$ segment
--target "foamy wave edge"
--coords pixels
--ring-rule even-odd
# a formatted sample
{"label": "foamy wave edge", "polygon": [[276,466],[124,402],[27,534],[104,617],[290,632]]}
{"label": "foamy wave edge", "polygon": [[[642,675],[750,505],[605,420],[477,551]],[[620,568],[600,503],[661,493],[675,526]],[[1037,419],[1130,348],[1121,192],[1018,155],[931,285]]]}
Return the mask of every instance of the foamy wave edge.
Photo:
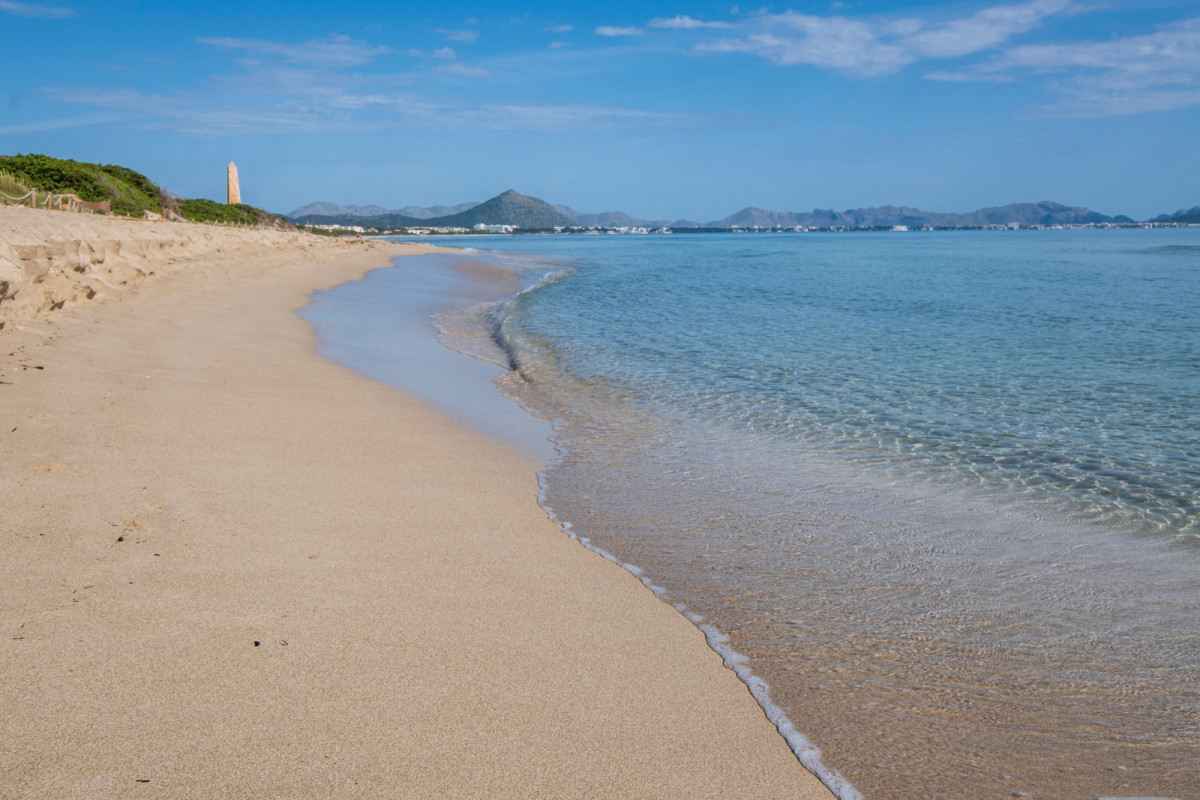
{"label": "foamy wave edge", "polygon": [[[561,527],[565,534],[593,552],[626,570],[640,581],[662,601],[671,605],[703,633],[709,647],[721,657],[725,666],[733,671],[748,689],[768,720],[774,725],[802,766],[815,776],[840,800],[863,800],[861,793],[838,771],[824,764],[820,749],[794,726],[783,710],[770,699],[768,684],[750,668],[747,657],[734,650],[727,635],[683,604],[671,601],[666,589],[653,583],[642,568],[623,561],[574,531],[571,523],[558,517],[546,500],[548,473],[544,470],[537,472],[539,488],[537,501],[550,519]],[[517,367],[520,357],[516,345],[501,333],[503,317],[519,299],[570,276],[577,270],[568,266],[552,270],[515,295],[494,305],[492,313],[493,340],[510,358],[510,369]],[[556,440],[551,439],[557,453],[556,464],[565,457]],[[560,420],[551,420],[552,427],[557,435]],[[523,404],[517,403],[529,413],[535,413]]]}
{"label": "foamy wave edge", "polygon": [[845,777],[836,770],[824,764],[820,749],[794,726],[783,710],[770,699],[768,684],[749,667],[747,657],[733,649],[728,636],[701,616],[689,610],[684,603],[671,602],[666,589],[653,583],[642,568],[623,561],[574,531],[570,522],[560,519],[546,501],[548,475],[544,470],[537,473],[539,485],[538,502],[550,519],[560,526],[565,534],[586,548],[626,570],[640,581],[662,601],[670,604],[703,633],[710,648],[722,657],[725,666],[733,671],[746,686],[766,716],[784,739],[802,766],[816,777],[840,800],[863,800],[862,796]]}

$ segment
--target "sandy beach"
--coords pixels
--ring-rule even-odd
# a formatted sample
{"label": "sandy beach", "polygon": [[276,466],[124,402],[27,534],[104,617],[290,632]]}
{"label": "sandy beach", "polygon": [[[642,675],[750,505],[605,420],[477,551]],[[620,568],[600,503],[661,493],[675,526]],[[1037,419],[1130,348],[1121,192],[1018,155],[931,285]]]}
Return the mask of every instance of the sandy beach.
{"label": "sandy beach", "polygon": [[566,537],[537,504],[537,462],[452,422],[432,408],[316,356],[312,329],[293,313],[313,291],[343,283],[422,247],[169,223],[151,223],[0,207],[0,564],[0,798],[245,797],[832,797],[800,764],[744,687],[691,624],[628,573]]}

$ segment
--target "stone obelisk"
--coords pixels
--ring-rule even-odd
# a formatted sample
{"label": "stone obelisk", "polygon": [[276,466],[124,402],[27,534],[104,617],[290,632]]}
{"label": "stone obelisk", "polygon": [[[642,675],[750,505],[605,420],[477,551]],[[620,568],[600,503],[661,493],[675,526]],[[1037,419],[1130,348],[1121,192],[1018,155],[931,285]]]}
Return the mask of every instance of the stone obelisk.
{"label": "stone obelisk", "polygon": [[227,189],[227,203],[232,205],[241,203],[240,187],[236,163],[230,162],[228,166]]}

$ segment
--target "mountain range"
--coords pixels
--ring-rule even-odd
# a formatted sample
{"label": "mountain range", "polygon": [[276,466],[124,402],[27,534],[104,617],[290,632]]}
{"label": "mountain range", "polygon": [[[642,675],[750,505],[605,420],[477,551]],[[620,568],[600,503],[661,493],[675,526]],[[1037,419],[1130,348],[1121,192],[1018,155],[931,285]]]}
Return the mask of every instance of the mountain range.
{"label": "mountain range", "polygon": [[468,203],[457,206],[436,206],[428,208],[410,207],[388,211],[376,206],[337,206],[321,202],[311,203],[285,216],[299,224],[358,226],[378,228],[413,227],[452,227],[471,228],[477,225],[510,225],[525,229],[547,229],[574,227],[580,224],[540,199],[522,195],[513,190],[509,190],[482,203]]}
{"label": "mountain range", "polygon": [[[407,207],[387,211],[380,206],[341,206],[324,202],[309,203],[284,216],[299,224],[332,224],[380,228],[409,227],[472,227],[476,224],[517,226],[524,229],[549,229],[579,226],[601,228],[639,227],[702,228],[825,228],[953,227],[973,227],[1017,224],[1022,226],[1121,223],[1135,222],[1126,215],[1108,216],[1084,207],[1072,207],[1048,201],[985,208],[963,213],[932,212],[908,207],[887,206],[844,210],[816,209],[810,212],[779,212],[750,206],[720,220],[701,222],[689,220],[644,220],[621,212],[583,213],[510,190],[482,203],[465,203],[453,206]],[[1154,222],[1200,222],[1200,206],[1155,217]]]}
{"label": "mountain range", "polygon": [[1200,205],[1189,209],[1181,209],[1172,214],[1164,214],[1151,220],[1153,222],[1175,222],[1183,224],[1200,224]]}
{"label": "mountain range", "polygon": [[294,219],[309,216],[358,216],[362,217],[399,216],[415,219],[426,219],[452,215],[466,211],[481,204],[478,202],[468,202],[452,206],[438,205],[427,207],[408,206],[390,210],[378,205],[369,205],[365,206],[355,205],[340,206],[329,202],[318,201],[310,203],[284,216]]}

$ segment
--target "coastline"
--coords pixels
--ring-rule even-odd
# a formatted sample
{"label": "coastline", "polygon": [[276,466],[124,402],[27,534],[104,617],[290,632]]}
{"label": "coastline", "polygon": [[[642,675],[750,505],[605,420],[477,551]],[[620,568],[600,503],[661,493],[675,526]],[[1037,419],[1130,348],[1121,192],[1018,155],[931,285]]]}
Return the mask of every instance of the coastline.
{"label": "coastline", "polygon": [[[827,790],[803,768],[739,681],[691,623],[646,590],[635,577],[575,544],[538,507],[535,461],[457,424],[422,403],[318,357],[312,329],[294,313],[313,291],[355,279],[411,248],[346,242],[258,243],[224,230],[210,250],[130,290],[1,330],[5,509],[0,560],[0,700],[10,712],[0,719],[0,797],[71,796],[301,796],[761,796],[830,797]],[[53,214],[63,242],[87,240],[70,214]],[[168,265],[166,258],[147,253],[142,265]]]}

